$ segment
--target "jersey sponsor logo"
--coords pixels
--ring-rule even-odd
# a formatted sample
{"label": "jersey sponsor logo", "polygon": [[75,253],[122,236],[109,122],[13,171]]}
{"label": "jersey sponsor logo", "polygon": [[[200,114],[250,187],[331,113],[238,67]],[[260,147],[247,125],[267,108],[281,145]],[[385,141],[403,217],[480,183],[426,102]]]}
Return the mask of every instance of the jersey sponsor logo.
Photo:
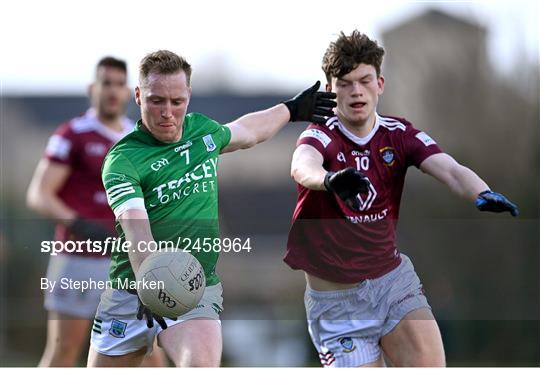
{"label": "jersey sponsor logo", "polygon": [[388,213],[388,209],[384,209],[384,210],[378,213],[375,213],[357,216],[348,216],[346,217],[351,223],[356,224],[367,223],[371,223],[379,221],[385,219]]}
{"label": "jersey sponsor logo", "polygon": [[113,319],[111,323],[111,326],[109,330],[110,335],[117,338],[124,338],[125,336],[125,332],[127,327],[127,323],[114,319]]}
{"label": "jersey sponsor logo", "polygon": [[67,159],[71,149],[72,144],[69,140],[61,136],[52,135],[49,140],[45,151],[46,151],[47,155],[63,160]]}
{"label": "jersey sponsor logo", "polygon": [[379,150],[380,153],[384,163],[387,166],[391,166],[393,165],[395,161],[395,157],[394,148],[390,147],[387,146]]}
{"label": "jersey sponsor logo", "polygon": [[369,156],[370,154],[370,150],[367,149],[363,151],[359,151],[355,150],[351,151],[351,154],[354,156]]}
{"label": "jersey sponsor logo", "polygon": [[192,146],[192,142],[190,141],[188,141],[180,146],[179,146],[174,149],[175,152],[179,152],[184,150]]}
{"label": "jersey sponsor logo", "polygon": [[203,136],[203,140],[206,146],[206,148],[208,152],[214,151],[217,147],[213,140],[212,136],[210,133],[209,135]]}
{"label": "jersey sponsor logo", "polygon": [[307,129],[309,130],[305,130],[300,136],[300,139],[305,138],[313,138],[319,141],[324,147],[325,148],[330,144],[331,140],[331,138],[325,133],[320,130],[316,129]]}
{"label": "jersey sponsor logo", "polygon": [[[374,201],[377,196],[377,192],[375,188],[367,176],[366,177],[369,182],[368,192],[364,194],[358,194],[357,197],[360,203],[359,211],[365,211],[370,209]],[[369,157],[365,156],[360,157],[354,157],[357,166],[357,170],[362,171],[365,173],[369,170]]]}
{"label": "jersey sponsor logo", "polygon": [[163,167],[169,164],[169,162],[166,158],[162,158],[157,161],[151,164],[150,167],[153,171],[157,172],[158,171]]}
{"label": "jersey sponsor logo", "polygon": [[186,173],[181,177],[177,179],[172,179],[153,188],[152,191],[156,193],[158,202],[150,204],[149,207],[154,207],[160,204],[166,204],[173,200],[179,200],[183,197],[187,197],[195,193],[203,193],[214,192],[217,187],[214,179],[217,177],[217,168],[218,158],[209,158],[208,160],[194,167],[192,171]]}
{"label": "jersey sponsor logo", "polygon": [[344,337],[340,339],[339,342],[344,349],[343,348],[343,352],[348,353],[353,352],[356,348],[352,338],[350,337]]}
{"label": "jersey sponsor logo", "polygon": [[[374,201],[377,196],[377,192],[374,187],[372,183],[370,182],[369,186],[368,193],[364,195],[362,194],[358,194],[357,196],[360,202],[360,211],[365,211],[370,209]],[[361,197],[365,195],[365,198]]]}
{"label": "jersey sponsor logo", "polygon": [[105,156],[108,150],[106,145],[102,143],[98,142],[90,142],[85,144],[85,152],[90,156]]}
{"label": "jersey sponsor logo", "polygon": [[[357,197],[360,203],[359,211],[365,211],[370,209],[373,203],[377,196],[377,192],[375,188],[367,176],[366,177],[369,182],[368,192],[364,194],[358,194]],[[354,157],[357,165],[357,170],[365,172],[369,170],[369,157]]]}
{"label": "jersey sponsor logo", "polygon": [[107,192],[107,196],[109,203],[109,204],[113,204],[118,199],[127,195],[135,192],[134,188],[132,184],[128,182],[124,182],[113,186],[108,189]]}
{"label": "jersey sponsor logo", "polygon": [[437,143],[428,135],[424,132],[419,132],[415,137],[422,142],[425,146],[429,146]]}

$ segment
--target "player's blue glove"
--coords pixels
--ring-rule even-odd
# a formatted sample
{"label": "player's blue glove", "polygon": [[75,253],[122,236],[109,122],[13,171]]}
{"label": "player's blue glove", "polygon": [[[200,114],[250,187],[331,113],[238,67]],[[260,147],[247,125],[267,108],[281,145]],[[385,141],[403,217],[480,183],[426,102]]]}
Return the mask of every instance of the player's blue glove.
{"label": "player's blue glove", "polygon": [[[152,312],[147,306],[143,304],[138,295],[136,289],[127,289],[126,291],[131,294],[136,295],[138,300],[138,310],[136,316],[138,320],[146,319],[146,323],[148,328],[153,328],[154,324],[154,320],[160,325],[163,330],[167,329],[168,326],[163,317],[159,315]],[[169,318],[175,321],[178,319],[176,318]]]}
{"label": "player's blue glove", "polygon": [[309,121],[318,124],[325,124],[328,118],[334,115],[333,108],[337,106],[337,103],[335,102],[336,94],[331,92],[318,92],[320,85],[320,81],[317,81],[313,86],[301,92],[291,99],[283,102],[290,112],[290,121]]}
{"label": "player's blue glove", "polygon": [[336,172],[328,172],[325,176],[324,185],[329,192],[333,192],[349,206],[356,211],[360,211],[360,201],[357,196],[360,193],[365,193],[369,191],[370,182],[363,173],[353,168],[349,167]]}
{"label": "player's blue glove", "polygon": [[520,214],[517,206],[513,203],[509,201],[506,197],[501,194],[488,190],[487,190],[480,193],[477,198],[475,202],[477,208],[481,211],[497,212],[498,213],[507,211],[511,213],[514,217]]}

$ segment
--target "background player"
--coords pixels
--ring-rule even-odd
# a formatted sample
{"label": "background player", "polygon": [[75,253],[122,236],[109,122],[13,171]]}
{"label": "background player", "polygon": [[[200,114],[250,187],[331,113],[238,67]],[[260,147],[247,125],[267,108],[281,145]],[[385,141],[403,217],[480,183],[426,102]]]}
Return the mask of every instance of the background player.
{"label": "background player", "polygon": [[[55,239],[60,241],[75,240],[101,240],[114,235],[113,221],[114,217],[108,205],[100,174],[103,159],[112,145],[133,129],[133,122],[124,115],[130,94],[127,85],[127,67],[124,61],[111,57],[104,57],[97,63],[94,82],[89,86],[90,108],[85,114],[59,126],[49,140],[45,152],[36,169],[27,193],[27,201],[30,208],[56,222]],[[82,294],[76,290],[55,288],[53,293],[45,293],[45,307],[48,313],[47,342],[39,366],[75,366],[84,344],[88,338],[91,320],[94,316],[102,290],[89,290]],[[47,275],[48,279],[58,281],[63,277],[79,280],[107,280],[109,257],[98,254],[62,254],[50,257]],[[152,365],[160,362],[148,362]]]}
{"label": "background player", "polygon": [[291,175],[298,184],[298,199],[290,232],[285,260],[292,268],[305,270],[307,282],[305,300],[309,332],[324,366],[384,366],[381,348],[395,366],[444,366],[445,360],[441,336],[423,292],[422,286],[408,257],[398,252],[395,242],[395,231],[406,170],[412,164],[447,185],[452,191],[476,204],[480,210],[518,214],[517,207],[501,195],[490,191],[486,183],[471,170],[457,163],[451,156],[444,154],[432,138],[415,128],[404,119],[379,115],[376,111],[379,97],[383,92],[385,79],[380,72],[384,50],[360,32],[355,31],[349,36],[342,34],[326,50],[322,66],[327,78],[327,90],[337,93],[336,115],[324,125],[310,125],[300,136],[292,160]]}
{"label": "background player", "polygon": [[[186,114],[191,95],[190,79],[191,67],[186,60],[169,51],[162,50],[147,55],[140,64],[139,85],[135,91],[135,99],[141,110],[141,118],[134,131],[113,147],[105,159],[102,176],[109,202],[118,220],[120,234],[133,245],[138,245],[140,241],[189,239],[193,241],[206,237],[215,240],[219,238],[218,217],[217,167],[219,154],[251,147],[270,138],[289,121],[315,119],[323,122],[324,118],[313,114],[330,116],[336,103],[326,98],[335,96],[330,93],[317,93],[319,83],[288,101],[265,110],[248,114],[224,126],[198,113]],[[147,322],[134,319],[140,303],[137,297],[124,290],[112,289],[103,294],[96,316],[101,323],[101,332],[92,331],[88,366],[138,366],[156,336],[160,345],[177,366],[220,366],[222,341],[219,317],[222,307],[222,288],[215,270],[218,252],[192,252],[201,263],[205,271],[207,286],[200,305],[174,322],[154,315],[146,309]],[[110,276],[113,282],[119,278],[133,280],[135,272],[149,252],[135,247],[129,253],[113,252]],[[116,337],[108,334],[113,329]],[[154,318],[160,325],[153,323]]]}

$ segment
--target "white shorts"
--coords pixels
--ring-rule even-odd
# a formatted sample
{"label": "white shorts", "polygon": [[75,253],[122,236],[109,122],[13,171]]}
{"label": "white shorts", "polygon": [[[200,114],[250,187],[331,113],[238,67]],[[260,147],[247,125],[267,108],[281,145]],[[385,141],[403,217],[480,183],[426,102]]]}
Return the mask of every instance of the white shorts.
{"label": "white shorts", "polygon": [[[146,347],[146,353],[151,354],[155,337],[163,330],[155,320],[153,329],[146,326],[146,319],[137,320],[136,315],[138,308],[138,297],[124,290],[110,289],[103,293],[93,325],[91,335],[91,347],[99,353],[110,356],[124,355]],[[181,316],[175,321],[165,318],[168,328],[185,321],[197,318],[204,318],[216,320],[220,323],[219,314],[223,309],[222,286],[221,283],[206,287],[202,298],[196,308]]]}
{"label": "white shorts", "polygon": [[401,254],[402,261],[398,267],[381,277],[364,281],[354,288],[336,291],[317,291],[307,288],[305,295],[305,303],[308,322],[308,329],[313,343],[318,351],[321,362],[325,367],[354,367],[377,361],[381,354],[380,339],[391,331],[407,313],[417,309],[430,307],[424,295],[422,286],[410,260],[406,255]]}
{"label": "white shorts", "polygon": [[47,310],[70,315],[78,318],[89,319],[93,318],[100,300],[102,289],[89,289],[85,290],[70,288],[68,284],[64,285],[68,288],[63,288],[62,281],[67,281],[70,279],[73,281],[107,281],[110,261],[108,257],[98,258],[59,254],[60,255],[50,256],[46,278],[51,282],[56,282],[55,286],[52,291],[48,290],[44,290],[44,305]]}

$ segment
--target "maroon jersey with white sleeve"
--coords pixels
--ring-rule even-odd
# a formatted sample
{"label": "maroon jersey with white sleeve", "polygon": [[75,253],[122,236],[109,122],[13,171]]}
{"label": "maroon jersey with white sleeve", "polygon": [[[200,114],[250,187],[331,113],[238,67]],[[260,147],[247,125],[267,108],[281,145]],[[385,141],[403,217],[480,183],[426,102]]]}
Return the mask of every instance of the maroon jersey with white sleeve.
{"label": "maroon jersey with white sleeve", "polygon": [[370,182],[368,193],[358,195],[361,204],[360,211],[351,210],[336,194],[325,191],[315,191],[298,185],[298,197],[289,234],[285,262],[294,269],[300,269],[323,279],[340,283],[352,283],[381,276],[397,267],[401,260],[395,241],[395,234],[401,197],[407,168],[412,165],[418,167],[427,157],[442,152],[436,142],[425,133],[414,128],[411,123],[401,118],[376,115],[375,126],[367,137],[359,138],[346,129],[336,116],[323,125],[312,124],[300,135],[297,145],[307,144],[319,151],[324,158],[323,167],[328,171],[336,172],[348,167],[356,168],[366,175]]}
{"label": "maroon jersey with white sleeve", "polygon": [[[123,132],[114,131],[99,121],[93,109],[89,109],[84,115],[73,119],[68,122],[61,124],[49,139],[44,155],[49,161],[66,165],[70,167],[70,173],[63,186],[58,193],[59,198],[69,207],[74,210],[80,218],[103,221],[114,230],[114,215],[108,204],[106,194],[101,179],[101,169],[104,158],[111,146],[133,129],[134,123],[126,117],[122,118]],[[60,241],[65,241],[74,238],[63,225],[57,225],[55,232],[55,238]]]}

